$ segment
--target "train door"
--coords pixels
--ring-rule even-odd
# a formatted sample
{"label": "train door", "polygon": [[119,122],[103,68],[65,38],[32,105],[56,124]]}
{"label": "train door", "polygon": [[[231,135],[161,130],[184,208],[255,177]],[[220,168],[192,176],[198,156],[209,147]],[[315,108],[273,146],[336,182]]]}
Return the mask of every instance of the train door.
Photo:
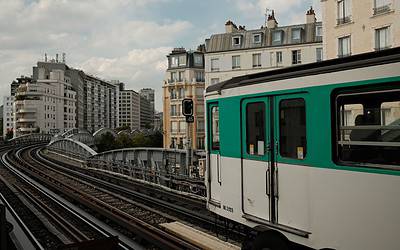
{"label": "train door", "polygon": [[269,119],[270,111],[267,97],[261,98],[252,98],[243,100],[241,106],[241,125],[242,129],[241,133],[242,147],[242,207],[244,215],[264,220],[270,221],[270,206],[271,186],[270,145],[270,130]]}
{"label": "train door", "polygon": [[274,188],[275,193],[274,200],[275,218],[275,223],[297,230],[298,233],[307,232],[309,228],[309,168],[305,166],[305,161],[307,157],[306,104],[306,93],[302,94],[296,94],[275,96],[273,101],[274,111],[274,151],[274,179],[275,183]]}
{"label": "train door", "polygon": [[219,108],[218,103],[213,103],[208,106],[208,121],[209,125],[208,138],[208,157],[209,165],[208,174],[209,198],[209,202],[213,203],[216,205],[220,205],[221,201],[221,187],[222,183],[221,168],[220,142],[219,123]]}

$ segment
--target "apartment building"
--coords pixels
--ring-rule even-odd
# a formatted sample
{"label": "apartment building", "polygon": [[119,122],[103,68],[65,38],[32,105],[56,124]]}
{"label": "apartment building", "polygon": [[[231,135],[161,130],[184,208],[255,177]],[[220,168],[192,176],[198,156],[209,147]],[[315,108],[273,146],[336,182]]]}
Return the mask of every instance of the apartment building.
{"label": "apartment building", "polygon": [[204,99],[203,94],[205,86],[204,71],[204,46],[200,46],[196,51],[188,51],[183,48],[176,48],[167,56],[168,60],[168,67],[163,84],[163,122],[164,148],[183,148],[186,140],[186,133],[187,123],[181,111],[182,107],[182,101],[185,97],[193,99],[194,105],[194,123],[189,125],[189,133],[191,140],[191,147],[194,149],[204,149],[204,139],[205,135],[204,128]]}
{"label": "apartment building", "polygon": [[121,92],[120,90],[119,107],[119,118],[120,126],[123,127],[127,126],[128,127],[132,130],[140,129],[140,98],[139,93],[133,90],[122,90]]}
{"label": "apartment building", "polygon": [[243,26],[238,26],[231,21],[227,21],[225,25],[225,33],[219,34],[214,34],[208,39],[206,39],[205,68],[205,80],[206,86],[238,76],[295,65],[309,63],[323,60],[322,39],[322,23],[316,21],[314,9],[310,8],[305,15],[306,23],[287,26],[278,26],[274,11],[268,15],[265,26],[263,26],[259,29],[248,30]]}
{"label": "apartment building", "polygon": [[14,104],[13,102],[14,120],[13,132],[15,137],[31,133],[36,133],[40,132],[54,134],[68,130],[75,127],[76,121],[76,93],[73,89],[69,77],[65,75],[65,71],[61,69],[48,70],[42,67],[38,67],[34,72],[34,81],[24,83],[20,84],[16,90]]}
{"label": "apartment building", "polygon": [[327,59],[342,57],[394,47],[400,46],[400,0],[321,0],[322,17],[324,25],[324,52]]}
{"label": "apartment building", "polygon": [[101,128],[115,128],[119,126],[118,115],[118,104],[119,82],[110,82],[88,74],[81,70],[72,68],[65,64],[65,61],[51,60],[47,61],[47,57],[44,62],[38,62],[36,66],[33,69],[33,79],[35,82],[38,78],[38,70],[44,70],[47,72],[54,70],[62,70],[72,87],[76,92],[76,121],[75,128],[85,129],[92,133]]}
{"label": "apartment building", "polygon": [[151,103],[148,99],[144,97],[139,94],[139,98],[140,104],[139,102],[140,108],[140,128],[143,129],[148,128],[152,128],[154,124],[154,111],[153,107]]}
{"label": "apartment building", "polygon": [[[5,96],[3,100],[3,138],[5,138],[8,132],[13,132],[14,122],[14,109],[13,107],[15,96]],[[15,91],[14,94],[16,91],[15,89]]]}
{"label": "apartment building", "polygon": [[119,86],[110,82],[101,79],[97,77],[86,74],[84,74],[83,84],[83,128],[87,130],[92,133],[96,131],[101,128],[109,128],[113,129],[119,127],[118,116],[118,102]]}
{"label": "apartment building", "polygon": [[151,108],[153,111],[154,114],[155,112],[155,90],[150,88],[142,88],[139,92],[140,96],[144,97],[145,98],[150,102]]}

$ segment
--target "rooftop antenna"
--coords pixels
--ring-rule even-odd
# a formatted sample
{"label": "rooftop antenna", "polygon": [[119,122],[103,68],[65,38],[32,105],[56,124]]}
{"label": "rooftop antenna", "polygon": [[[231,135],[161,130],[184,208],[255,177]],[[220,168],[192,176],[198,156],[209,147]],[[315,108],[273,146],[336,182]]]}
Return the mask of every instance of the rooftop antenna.
{"label": "rooftop antenna", "polygon": [[58,64],[58,52],[56,55],[56,61]]}
{"label": "rooftop antenna", "polygon": [[65,54],[63,51],[62,56],[62,62],[65,63],[66,52]]}
{"label": "rooftop antenna", "polygon": [[45,62],[47,62],[47,53],[45,53]]}
{"label": "rooftop antenna", "polygon": [[268,20],[268,16],[272,9],[266,8],[265,11],[265,15],[264,13],[265,19],[265,25],[266,25]]}

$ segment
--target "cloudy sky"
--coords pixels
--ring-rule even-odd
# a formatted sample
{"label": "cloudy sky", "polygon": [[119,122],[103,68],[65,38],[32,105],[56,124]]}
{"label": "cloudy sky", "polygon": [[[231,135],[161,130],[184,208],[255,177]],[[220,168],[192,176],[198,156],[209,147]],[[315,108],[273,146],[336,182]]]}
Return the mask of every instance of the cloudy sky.
{"label": "cloudy sky", "polygon": [[16,77],[32,74],[32,68],[38,60],[43,60],[46,52],[51,59],[57,53],[66,53],[66,61],[68,65],[109,80],[116,79],[126,83],[127,88],[137,90],[147,86],[156,89],[156,110],[162,110],[162,96],[161,87],[167,65],[166,56],[173,47],[184,47],[188,49],[194,49],[212,34],[224,32],[224,22],[229,19],[240,25],[245,25],[247,29],[258,28],[263,25],[265,9],[275,9],[278,24],[283,25],[305,22],[305,12],[312,4],[317,11],[317,16],[320,20],[319,0],[0,0],[0,98],[11,93],[9,85]]}

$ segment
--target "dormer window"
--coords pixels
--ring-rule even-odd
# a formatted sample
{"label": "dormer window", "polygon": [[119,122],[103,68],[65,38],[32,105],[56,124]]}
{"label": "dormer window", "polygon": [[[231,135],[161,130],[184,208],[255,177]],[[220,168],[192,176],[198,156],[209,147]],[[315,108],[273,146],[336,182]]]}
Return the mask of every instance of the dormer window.
{"label": "dormer window", "polygon": [[272,34],[272,45],[277,45],[282,44],[283,36],[283,31],[279,30],[280,31],[274,31]]}
{"label": "dormer window", "polygon": [[292,29],[292,42],[295,43],[301,42],[301,28],[296,28]]}
{"label": "dormer window", "polygon": [[253,42],[254,44],[258,44],[261,43],[261,34],[259,33],[257,34],[253,34]]}
{"label": "dormer window", "polygon": [[241,44],[241,36],[235,36],[233,37],[232,38],[232,45],[235,46],[240,46]]}

